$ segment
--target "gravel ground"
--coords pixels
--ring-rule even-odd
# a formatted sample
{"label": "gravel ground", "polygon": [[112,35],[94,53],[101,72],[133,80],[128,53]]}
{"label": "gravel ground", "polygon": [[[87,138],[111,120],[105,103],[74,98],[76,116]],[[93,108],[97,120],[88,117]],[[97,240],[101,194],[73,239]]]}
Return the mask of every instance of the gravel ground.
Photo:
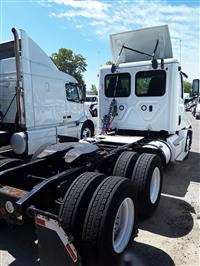
{"label": "gravel ground", "polygon": [[[176,163],[168,165],[164,172],[164,178],[163,191],[159,206],[153,217],[145,221],[139,221],[139,232],[132,246],[124,255],[122,266],[200,266],[200,174],[200,120],[196,120],[192,117],[194,133],[192,148],[189,159],[181,163]],[[37,243],[35,235],[30,225],[19,227],[0,227],[0,266],[34,266],[39,265],[37,261],[38,257],[37,252]]]}

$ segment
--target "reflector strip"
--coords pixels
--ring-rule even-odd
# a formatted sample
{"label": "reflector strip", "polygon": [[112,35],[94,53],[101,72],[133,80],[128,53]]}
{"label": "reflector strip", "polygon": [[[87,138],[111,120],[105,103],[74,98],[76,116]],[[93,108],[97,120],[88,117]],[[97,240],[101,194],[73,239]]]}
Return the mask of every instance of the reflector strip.
{"label": "reflector strip", "polygon": [[68,244],[67,243],[66,248],[70,256],[74,263],[77,262],[78,258],[77,259],[77,254],[73,246],[73,245]]}
{"label": "reflector strip", "polygon": [[46,225],[45,224],[45,220],[44,220],[40,218],[36,217],[35,222],[37,224],[45,227]]}

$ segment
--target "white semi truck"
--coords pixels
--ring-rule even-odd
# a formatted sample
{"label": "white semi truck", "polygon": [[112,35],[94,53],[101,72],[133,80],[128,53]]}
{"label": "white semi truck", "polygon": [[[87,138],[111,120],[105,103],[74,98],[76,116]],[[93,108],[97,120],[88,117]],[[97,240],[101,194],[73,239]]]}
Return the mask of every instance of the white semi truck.
{"label": "white semi truck", "polygon": [[91,114],[84,104],[84,92],[79,87],[76,79],[69,75],[58,70],[52,61],[38,45],[21,29],[20,39],[17,32],[13,27],[14,40],[6,42],[0,44],[0,146],[11,145],[15,154],[24,154],[31,155],[40,147],[45,143],[54,144],[58,142],[59,136],[63,141],[67,137],[75,137],[77,138],[90,137],[94,135],[94,123]]}
{"label": "white semi truck", "polygon": [[88,138],[80,141],[49,145],[35,154],[32,161],[11,168],[7,168],[0,172],[0,219],[4,219],[9,223],[23,223],[27,217],[34,217],[39,241],[40,260],[41,266],[67,266],[76,265],[99,266],[123,265],[121,258],[127,247],[131,245],[137,230],[137,217],[149,218],[158,206],[162,188],[163,169],[170,162],[181,161],[187,158],[192,140],[192,130],[191,123],[186,114],[184,106],[182,79],[184,74],[177,60],[173,58],[168,26],[161,26],[111,35],[111,41],[114,65],[100,68],[99,85],[99,135],[94,138]]}

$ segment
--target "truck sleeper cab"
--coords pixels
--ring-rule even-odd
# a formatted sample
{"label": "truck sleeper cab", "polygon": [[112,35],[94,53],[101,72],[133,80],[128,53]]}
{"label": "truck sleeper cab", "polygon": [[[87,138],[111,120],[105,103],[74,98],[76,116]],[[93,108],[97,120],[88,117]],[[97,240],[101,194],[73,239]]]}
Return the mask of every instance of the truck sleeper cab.
{"label": "truck sleeper cab", "polygon": [[0,145],[10,144],[16,154],[21,154],[25,153],[29,155],[34,153],[40,146],[46,143],[57,143],[59,135],[63,136],[81,138],[84,134],[91,137],[94,133],[94,123],[92,117],[87,109],[84,105],[84,91],[79,88],[76,79],[69,75],[58,70],[52,61],[32,39],[22,30],[20,31],[21,35],[19,40],[16,30],[12,29],[16,40],[0,44],[0,119],[0,129],[6,134],[1,134],[4,138]]}

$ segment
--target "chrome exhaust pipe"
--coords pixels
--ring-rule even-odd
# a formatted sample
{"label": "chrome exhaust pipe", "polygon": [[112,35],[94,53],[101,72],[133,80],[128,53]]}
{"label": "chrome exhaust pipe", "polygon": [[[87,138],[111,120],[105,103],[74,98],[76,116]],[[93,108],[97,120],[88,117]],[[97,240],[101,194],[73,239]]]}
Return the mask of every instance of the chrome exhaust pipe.
{"label": "chrome exhaust pipe", "polygon": [[25,118],[24,99],[24,95],[22,85],[21,73],[20,62],[20,52],[19,39],[17,31],[15,28],[12,28],[12,32],[14,36],[14,48],[15,54],[16,70],[16,74],[17,78],[16,83],[16,98],[17,106],[18,122],[18,126],[22,129],[26,128],[25,127]]}

